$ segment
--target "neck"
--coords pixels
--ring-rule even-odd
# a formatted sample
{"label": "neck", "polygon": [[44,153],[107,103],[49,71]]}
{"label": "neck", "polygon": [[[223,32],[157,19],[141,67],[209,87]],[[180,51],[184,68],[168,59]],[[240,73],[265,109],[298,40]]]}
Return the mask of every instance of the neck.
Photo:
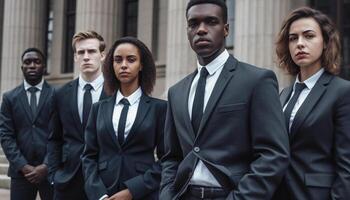
{"label": "neck", "polygon": [[41,79],[37,80],[26,80],[27,83],[32,86],[35,86],[41,82]]}
{"label": "neck", "polygon": [[122,84],[120,90],[123,95],[123,96],[127,97],[134,93],[138,88],[139,86],[138,82],[137,84]]}
{"label": "neck", "polygon": [[317,65],[319,66],[311,67],[301,67],[300,70],[299,79],[302,83],[303,82],[319,71],[321,69],[321,65]]}
{"label": "neck", "polygon": [[97,71],[99,72],[91,74],[87,73],[81,73],[81,76],[83,79],[84,80],[87,82],[91,82],[97,79],[98,77],[101,73],[101,71]]}
{"label": "neck", "polygon": [[200,65],[205,66],[211,62],[219,56],[225,49],[224,45],[221,49],[219,49],[211,55],[207,57],[202,57],[199,55],[197,55],[197,58]]}

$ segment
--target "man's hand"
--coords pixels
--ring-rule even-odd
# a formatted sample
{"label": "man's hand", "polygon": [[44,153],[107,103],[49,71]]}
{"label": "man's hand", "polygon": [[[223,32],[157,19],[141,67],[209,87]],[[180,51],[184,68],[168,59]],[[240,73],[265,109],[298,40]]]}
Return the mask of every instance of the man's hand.
{"label": "man's hand", "polygon": [[32,172],[34,169],[34,167],[28,164],[26,164],[26,165],[22,167],[21,171],[23,175],[25,175]]}
{"label": "man's hand", "polygon": [[44,164],[42,164],[35,167],[34,168],[31,172],[24,175],[27,180],[32,183],[37,184],[41,182],[47,175],[48,171],[47,166]]}
{"label": "man's hand", "polygon": [[132,195],[128,189],[124,189],[126,190],[123,190],[115,194],[109,198],[107,199],[110,200],[132,200]]}

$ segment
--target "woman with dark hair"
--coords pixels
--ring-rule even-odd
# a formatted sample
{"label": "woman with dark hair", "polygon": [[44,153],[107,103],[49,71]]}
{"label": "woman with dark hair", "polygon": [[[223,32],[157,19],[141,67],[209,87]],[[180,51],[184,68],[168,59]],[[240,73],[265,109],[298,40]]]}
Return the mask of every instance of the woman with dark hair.
{"label": "woman with dark hair", "polygon": [[105,80],[104,86],[107,93],[114,96],[93,105],[85,132],[85,147],[82,159],[85,182],[85,188],[88,198],[92,200],[105,199],[112,200],[123,199],[138,199],[153,200],[158,199],[158,191],[160,180],[161,167],[154,155],[155,150],[159,159],[163,153],[163,133],[166,110],[166,102],[149,96],[153,89],[156,76],[155,65],[151,53],[144,43],[133,37],[124,37],[115,42],[107,55],[103,68]]}
{"label": "woman with dark hair", "polygon": [[330,19],[319,11],[305,7],[293,10],[284,22],[279,34],[276,46],[276,51],[280,67],[284,68],[292,75],[296,75],[296,81],[281,92],[280,99],[283,106],[287,128],[289,132],[291,157],[289,169],[280,187],[276,193],[275,200],[315,200],[350,199],[350,82],[335,76],[339,71],[340,57],[340,44],[338,34]]}

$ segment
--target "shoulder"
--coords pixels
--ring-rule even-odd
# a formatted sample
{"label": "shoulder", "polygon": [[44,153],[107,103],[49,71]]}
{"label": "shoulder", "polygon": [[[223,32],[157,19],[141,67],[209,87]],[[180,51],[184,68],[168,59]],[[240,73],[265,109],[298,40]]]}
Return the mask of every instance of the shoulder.
{"label": "shoulder", "polygon": [[3,95],[4,100],[6,98],[14,98],[18,97],[18,96],[24,89],[23,84],[21,84],[15,87],[15,88],[5,92]]}
{"label": "shoulder", "polygon": [[72,89],[75,84],[77,84],[77,81],[79,80],[75,79],[71,81],[70,81],[62,86],[60,88],[56,89],[56,92],[60,94],[67,92],[67,90],[68,90]]}

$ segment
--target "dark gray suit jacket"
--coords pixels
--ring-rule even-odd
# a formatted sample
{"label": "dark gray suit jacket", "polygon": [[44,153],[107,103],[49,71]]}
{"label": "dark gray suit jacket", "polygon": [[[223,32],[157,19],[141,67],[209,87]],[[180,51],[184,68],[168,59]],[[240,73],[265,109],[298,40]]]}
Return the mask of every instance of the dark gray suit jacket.
{"label": "dark gray suit jacket", "polygon": [[[291,159],[291,163],[285,178],[277,195],[285,195],[277,199],[318,200],[341,199],[350,199],[350,82],[325,72],[317,82],[299,109],[294,119],[289,135],[290,139]],[[285,105],[290,97],[292,90],[292,85],[282,91],[280,97],[282,106]]]}
{"label": "dark gray suit jacket", "polygon": [[3,99],[1,107],[0,120],[1,144],[5,154],[10,164],[8,171],[8,176],[15,178],[23,177],[23,175],[20,171],[24,165],[29,164],[35,166],[45,163],[46,165],[48,164],[47,155],[47,140],[50,133],[49,128],[49,124],[52,114],[52,100],[54,89],[44,81],[38,104],[37,112],[35,116],[32,114],[27,95],[23,84],[22,84],[10,91],[3,94]]}
{"label": "dark gray suit jacket", "polygon": [[86,181],[85,186],[85,190],[89,199],[94,200],[98,199],[105,194],[112,195],[123,189],[128,188],[133,195],[133,199],[154,200],[158,199],[161,170],[160,162],[155,160],[154,153],[156,149],[158,159],[164,154],[163,136],[166,109],[166,102],[161,100],[142,95],[140,101],[136,118],[128,136],[122,146],[119,143],[115,132],[113,128],[112,118],[115,105],[116,96],[107,99],[94,104],[91,112],[86,130],[85,137],[86,144],[82,158],[84,176]]}
{"label": "dark gray suit jacket", "polygon": [[170,88],[168,94],[168,108],[165,127],[165,150],[166,154],[162,159],[162,178],[160,199],[164,200],[171,199],[181,199],[181,195],[185,192],[194,169],[199,159],[207,166],[221,185],[231,192],[226,199],[270,199],[286,170],[289,163],[289,150],[287,133],[278,96],[278,87],[275,75],[272,71],[261,69],[238,61],[231,55],[225,64],[217,81],[204,112],[197,136],[193,131],[188,111],[188,99],[191,83],[197,72],[191,74]]}
{"label": "dark gray suit jacket", "polygon": [[[52,133],[50,134],[48,147],[49,165],[49,180],[57,185],[62,187],[71,180],[80,168],[81,166],[81,159],[80,159],[84,146],[84,133],[83,126],[80,120],[77,105],[77,99],[78,79],[76,79],[59,88],[54,96],[54,106],[55,106],[52,123]],[[105,93],[102,91],[100,99],[102,99],[106,97]]]}

